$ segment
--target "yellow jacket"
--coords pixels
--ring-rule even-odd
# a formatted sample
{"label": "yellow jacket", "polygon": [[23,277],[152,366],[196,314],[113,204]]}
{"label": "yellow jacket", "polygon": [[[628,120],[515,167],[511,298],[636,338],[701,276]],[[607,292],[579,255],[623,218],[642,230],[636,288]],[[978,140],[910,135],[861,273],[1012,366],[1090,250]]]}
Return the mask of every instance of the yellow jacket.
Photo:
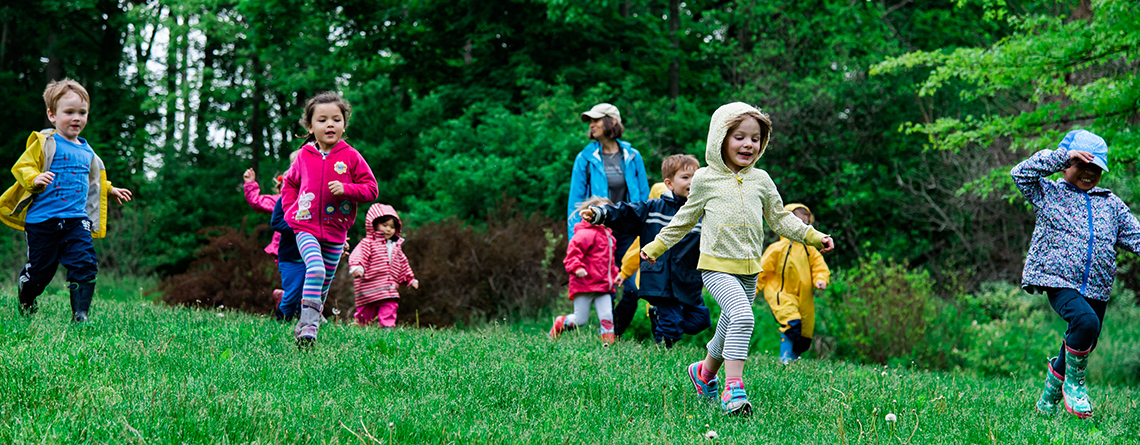
{"label": "yellow jacket", "polygon": [[[649,257],[656,258],[687,235],[698,222],[702,222],[698,269],[738,274],[756,274],[761,271],[760,260],[763,250],[763,223],[767,223],[779,235],[820,248],[825,235],[807,225],[789,211],[784,210],[781,196],[767,172],[749,165],[734,174],[722,159],[721,146],[728,130],[729,121],[737,116],[756,109],[744,103],[737,102],[722,106],[713,114],[706,144],[706,166],[697,170],[690,186],[690,194],[686,203],[654,240],[643,248]],[[758,158],[762,156],[768,141],[767,135],[762,142]]]}
{"label": "yellow jacket", "polygon": [[[47,188],[42,186],[37,187],[33,184],[36,177],[50,168],[55,152],[54,130],[45,130],[41,132],[32,132],[26,143],[26,149],[13,167],[12,172],[17,182],[0,196],[0,221],[13,228],[24,231],[24,223],[28,208],[36,194],[43,192]],[[87,214],[92,223],[92,238],[103,238],[106,234],[107,196],[112,186],[106,178],[105,166],[96,153],[92,158],[89,180],[89,188],[86,205]]]}
{"label": "yellow jacket", "polygon": [[[829,284],[830,278],[830,271],[821,254],[816,248],[781,237],[779,241],[769,246],[761,257],[761,266],[764,271],[759,274],[757,287],[763,289],[764,296],[777,320],[781,325],[781,333],[789,327],[789,320],[802,320],[803,337],[811,337],[814,329],[814,284],[819,281]],[[806,206],[799,204],[789,204],[783,208],[790,211],[800,208],[810,211]]]}

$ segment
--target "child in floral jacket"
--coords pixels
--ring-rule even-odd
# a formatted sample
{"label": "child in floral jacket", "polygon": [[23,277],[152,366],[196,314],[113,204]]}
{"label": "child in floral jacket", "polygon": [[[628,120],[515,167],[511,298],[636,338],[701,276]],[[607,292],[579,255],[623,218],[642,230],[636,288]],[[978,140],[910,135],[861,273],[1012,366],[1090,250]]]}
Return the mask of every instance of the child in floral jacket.
{"label": "child in floral jacket", "polygon": [[[1055,150],[1043,150],[1017,165],[1011,172],[1014,182],[1023,195],[1033,206],[1037,221],[1023,273],[1023,288],[1032,293],[1046,293],[1051,306],[1068,324],[1059,356],[1050,361],[1043,393],[1036,408],[1045,414],[1052,414],[1061,400],[1068,412],[1082,418],[1090,417],[1093,409],[1084,384],[1089,355],[1097,343],[1114,279],[1117,245],[1134,253],[1140,252],[1140,224],[1124,202],[1107,189],[1097,187],[1103,172],[1107,170],[1107,145],[1101,137],[1084,130],[1075,130],[1068,133]],[[1052,180],[1046,177],[1063,171],[1063,178]]]}
{"label": "child in floral jacket", "polygon": [[354,316],[358,323],[363,326],[379,321],[381,327],[394,327],[399,303],[398,286],[402,284],[418,289],[418,283],[401,248],[404,239],[400,237],[401,229],[401,222],[393,206],[382,204],[373,204],[366,215],[366,236],[357,246],[350,256],[350,269],[354,279],[354,286],[356,310]]}

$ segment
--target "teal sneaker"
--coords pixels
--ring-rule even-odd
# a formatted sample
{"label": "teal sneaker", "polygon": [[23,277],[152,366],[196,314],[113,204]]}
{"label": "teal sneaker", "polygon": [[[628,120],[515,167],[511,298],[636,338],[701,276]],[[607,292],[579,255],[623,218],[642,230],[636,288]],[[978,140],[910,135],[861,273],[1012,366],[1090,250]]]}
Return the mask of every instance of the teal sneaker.
{"label": "teal sneaker", "polygon": [[721,403],[726,415],[732,415],[747,416],[751,415],[752,406],[748,399],[745,391],[742,386],[736,383],[731,383],[726,385],[725,391],[721,394]]}
{"label": "teal sneaker", "polygon": [[691,364],[687,368],[688,374],[692,383],[696,389],[699,396],[704,398],[711,399],[715,397],[718,392],[718,381],[715,376],[710,382],[703,381],[700,376],[703,366],[703,361],[699,361]]}

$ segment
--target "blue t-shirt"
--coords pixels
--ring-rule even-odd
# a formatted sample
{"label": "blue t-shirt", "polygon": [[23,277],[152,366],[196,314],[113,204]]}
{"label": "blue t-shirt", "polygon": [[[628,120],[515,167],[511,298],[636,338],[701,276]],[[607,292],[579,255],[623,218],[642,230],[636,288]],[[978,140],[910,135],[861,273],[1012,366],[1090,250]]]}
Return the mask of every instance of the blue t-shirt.
{"label": "blue t-shirt", "polygon": [[89,176],[94,153],[84,138],[78,138],[78,144],[72,142],[53,134],[56,144],[56,149],[49,171],[55,174],[53,182],[42,192],[34,196],[25,219],[25,223],[40,223],[52,218],[87,218],[86,204],[89,187]]}

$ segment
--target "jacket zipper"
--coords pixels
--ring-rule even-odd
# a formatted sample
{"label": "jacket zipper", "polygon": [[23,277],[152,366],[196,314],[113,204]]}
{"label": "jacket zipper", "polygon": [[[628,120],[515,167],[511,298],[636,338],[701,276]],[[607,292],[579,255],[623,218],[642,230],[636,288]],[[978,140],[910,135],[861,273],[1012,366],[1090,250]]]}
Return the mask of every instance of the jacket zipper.
{"label": "jacket zipper", "polygon": [[[325,180],[327,154],[321,151],[318,146],[318,151],[321,152],[322,158],[321,175],[321,180],[320,184],[328,184]],[[322,237],[326,237],[325,229],[323,219],[318,218],[318,226]],[[322,205],[317,211],[318,217],[322,216],[324,211],[325,206]]]}
{"label": "jacket zipper", "polygon": [[1087,250],[1086,261],[1080,294],[1086,295],[1087,287],[1091,265],[1093,250],[1094,233],[1092,208],[1091,203],[1091,196],[1086,192],[1085,194],[1087,211],[1089,240]]}
{"label": "jacket zipper", "polygon": [[777,294],[777,305],[781,304],[780,303],[780,294],[783,292],[786,281],[785,272],[786,274],[786,266],[788,259],[790,255],[791,248],[791,244],[789,244],[789,248],[786,252],[781,272],[781,286]]}

